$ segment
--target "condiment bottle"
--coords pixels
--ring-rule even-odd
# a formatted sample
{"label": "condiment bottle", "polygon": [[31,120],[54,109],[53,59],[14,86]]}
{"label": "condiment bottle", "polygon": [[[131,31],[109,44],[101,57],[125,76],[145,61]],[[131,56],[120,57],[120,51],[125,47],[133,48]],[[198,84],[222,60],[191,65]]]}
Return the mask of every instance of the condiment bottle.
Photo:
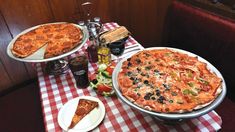
{"label": "condiment bottle", "polygon": [[100,18],[101,17],[94,17],[95,26],[96,28],[96,32],[99,34],[101,32],[102,28],[102,24]]}
{"label": "condiment bottle", "polygon": [[93,37],[91,37],[90,40],[90,44],[87,49],[89,61],[93,63],[96,63],[98,60],[98,52],[97,54],[98,50],[98,47],[97,42],[99,41],[95,41],[97,40]]}
{"label": "condiment bottle", "polygon": [[100,64],[104,64],[109,65],[111,61],[111,55],[110,50],[105,43],[101,43],[98,49],[98,63]]}

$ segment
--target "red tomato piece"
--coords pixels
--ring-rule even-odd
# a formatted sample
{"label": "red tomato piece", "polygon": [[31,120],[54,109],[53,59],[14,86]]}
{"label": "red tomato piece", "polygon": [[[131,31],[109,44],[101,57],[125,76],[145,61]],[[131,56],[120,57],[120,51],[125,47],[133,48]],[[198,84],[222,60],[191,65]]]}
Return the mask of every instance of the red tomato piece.
{"label": "red tomato piece", "polygon": [[114,68],[108,67],[107,67],[106,71],[108,72],[110,76],[112,75]]}
{"label": "red tomato piece", "polygon": [[97,90],[100,92],[110,92],[112,89],[112,87],[102,84],[100,84],[97,86]]}

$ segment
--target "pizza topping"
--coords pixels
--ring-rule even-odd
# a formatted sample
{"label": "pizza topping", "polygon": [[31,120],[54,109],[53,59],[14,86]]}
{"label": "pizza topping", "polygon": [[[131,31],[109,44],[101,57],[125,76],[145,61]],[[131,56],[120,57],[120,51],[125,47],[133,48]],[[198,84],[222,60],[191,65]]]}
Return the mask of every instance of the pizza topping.
{"label": "pizza topping", "polygon": [[149,83],[149,81],[148,80],[144,80],[144,84],[148,85]]}
{"label": "pizza topping", "polygon": [[162,101],[166,100],[164,96],[160,96],[157,100],[159,103],[163,104],[164,102]]}
{"label": "pizza topping", "polygon": [[175,92],[171,92],[172,97],[173,96],[177,96],[177,93]]}
{"label": "pizza topping", "polygon": [[156,91],[156,95],[159,96],[160,96],[160,90],[158,88]]}
{"label": "pizza topping", "polygon": [[141,60],[139,59],[137,59],[135,60],[137,64],[140,64],[141,62]]}
{"label": "pizza topping", "polygon": [[[28,56],[34,53],[39,50],[39,49],[45,45],[47,45],[43,58],[48,58],[60,55],[71,50],[77,46],[79,45],[82,40],[83,35],[80,29],[78,28],[74,25],[70,23],[63,23],[61,24],[48,24],[41,26],[37,27],[37,28],[26,33],[17,38],[14,44],[13,45],[12,52],[15,56],[23,58]],[[73,30],[73,34],[77,36],[75,37],[69,37],[71,36],[69,33],[70,30]],[[17,47],[20,47],[21,52],[19,52]],[[64,27],[68,27],[65,31]],[[63,43],[68,42],[70,43],[65,44]]]}
{"label": "pizza topping", "polygon": [[155,94],[151,93],[146,93],[146,95],[144,97],[145,100],[150,100],[150,97]]}
{"label": "pizza topping", "polygon": [[122,65],[122,69],[118,76],[118,81],[120,89],[124,96],[134,102],[138,105],[146,109],[158,112],[168,112],[172,113],[185,111],[183,112],[191,111],[199,105],[202,105],[211,101],[218,96],[217,89],[220,88],[221,83],[221,79],[207,69],[207,65],[205,63],[201,62],[195,57],[191,57],[185,54],[166,49],[161,49],[159,50],[153,50],[143,51],[139,52],[131,57],[124,61]]}
{"label": "pizza topping", "polygon": [[23,42],[26,43],[32,42],[32,39],[28,38],[29,39],[24,39]]}
{"label": "pizza topping", "polygon": [[163,85],[165,89],[166,90],[170,90],[170,86],[166,84],[163,84]]}

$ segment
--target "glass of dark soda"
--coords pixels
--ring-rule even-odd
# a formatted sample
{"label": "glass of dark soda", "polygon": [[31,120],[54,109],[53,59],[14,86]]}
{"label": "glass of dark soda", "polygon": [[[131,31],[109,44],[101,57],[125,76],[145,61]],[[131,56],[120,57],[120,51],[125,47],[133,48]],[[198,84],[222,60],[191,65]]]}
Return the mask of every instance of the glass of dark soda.
{"label": "glass of dark soda", "polygon": [[84,55],[80,55],[76,57],[69,60],[69,66],[73,74],[76,81],[77,87],[80,88],[87,88],[89,86],[88,71],[88,60],[86,56]]}

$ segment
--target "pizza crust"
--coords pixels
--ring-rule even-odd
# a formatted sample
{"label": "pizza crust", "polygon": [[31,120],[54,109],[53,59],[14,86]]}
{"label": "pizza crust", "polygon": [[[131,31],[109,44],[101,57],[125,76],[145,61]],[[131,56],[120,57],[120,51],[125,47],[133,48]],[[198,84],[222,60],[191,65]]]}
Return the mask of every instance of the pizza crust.
{"label": "pizza crust", "polygon": [[[165,113],[183,113],[190,112],[194,110],[198,110],[207,106],[213,102],[222,91],[222,79],[216,76],[216,74],[211,71],[207,68],[207,64],[199,61],[197,57],[191,57],[185,54],[177,52],[167,49],[163,49],[159,50],[150,50],[142,51],[134,55],[130,58],[123,62],[122,67],[118,75],[118,83],[123,96],[127,98],[131,102],[140,107],[151,111]],[[173,60],[178,58],[173,58],[166,57],[162,59],[160,58],[165,55],[171,52],[170,56],[179,57],[183,58],[188,61],[183,61],[178,63],[170,62]],[[160,72],[162,71],[172,70],[172,66],[174,70],[174,68],[184,69],[178,73],[173,73],[179,71],[171,71],[164,74]],[[188,78],[185,74],[185,70],[190,72],[192,69],[193,76]],[[162,96],[162,100],[160,100],[160,95],[157,96],[155,90],[160,88]],[[169,95],[173,93],[171,92],[177,91],[178,88],[177,96]],[[156,60],[156,65],[151,66],[152,60]],[[139,98],[132,94],[135,92],[129,92],[134,90],[137,95],[139,94]],[[171,86],[172,89],[169,88],[169,93],[166,89]],[[176,101],[182,99],[183,103]],[[147,76],[154,79],[147,79],[146,75]],[[134,82],[128,85],[130,80]],[[145,86],[139,87],[140,84]],[[200,91],[196,91],[196,90],[200,88]],[[151,95],[148,98],[147,94]],[[192,80],[183,80],[186,79],[191,79]],[[156,70],[156,73],[152,72]],[[178,87],[177,84],[181,84]],[[147,84],[143,83],[146,81]],[[193,66],[196,65],[197,67]],[[183,89],[179,88],[182,87]]]}

